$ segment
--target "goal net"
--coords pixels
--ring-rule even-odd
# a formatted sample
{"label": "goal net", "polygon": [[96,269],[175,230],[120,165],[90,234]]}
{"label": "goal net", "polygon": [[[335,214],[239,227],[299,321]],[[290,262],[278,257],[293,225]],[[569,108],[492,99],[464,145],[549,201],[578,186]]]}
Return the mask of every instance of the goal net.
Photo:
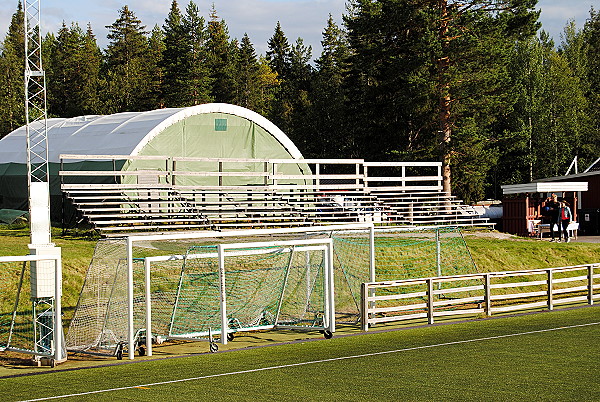
{"label": "goal net", "polygon": [[[210,330],[220,331],[219,278],[217,244],[266,241],[291,241],[331,239],[333,246],[333,280],[336,323],[358,323],[360,311],[360,287],[363,282],[475,273],[476,268],[459,228],[392,229],[378,228],[373,233],[368,229],[342,229],[282,234],[248,235],[226,238],[182,238],[175,240],[162,240],[156,237],[137,241],[132,245],[133,303],[133,324],[136,330],[146,328],[144,276],[144,259],[151,260],[150,281],[152,333],[168,337],[203,337]],[[278,246],[264,247],[259,250],[238,248],[227,255],[224,267],[227,308],[227,326],[231,331],[273,326],[292,325],[298,327],[323,326],[324,275],[321,261],[322,253]],[[127,272],[128,268],[127,238],[99,240],[67,336],[67,347],[72,350],[110,349],[127,338],[128,318]]]}
{"label": "goal net", "polygon": [[[335,321],[331,318],[332,286],[328,255],[329,239],[317,240],[277,241],[276,242],[191,246],[182,254],[159,254],[176,246],[171,244],[158,248],[145,244],[135,250],[137,255],[146,254],[133,260],[134,295],[133,299],[134,327],[139,334],[149,325],[146,321],[145,268],[149,268],[148,292],[150,296],[152,334],[167,339],[202,339],[211,334],[219,335],[224,327],[228,333],[252,330],[278,328],[324,330],[333,328]],[[68,349],[104,352],[113,350],[117,344],[127,339],[128,328],[127,261],[123,238],[99,242],[67,336]]]}

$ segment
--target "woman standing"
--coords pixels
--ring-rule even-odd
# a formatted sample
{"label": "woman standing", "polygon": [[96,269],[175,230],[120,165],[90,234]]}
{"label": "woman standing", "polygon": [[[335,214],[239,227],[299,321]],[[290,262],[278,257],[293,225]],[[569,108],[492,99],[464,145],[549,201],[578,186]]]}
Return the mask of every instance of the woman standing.
{"label": "woman standing", "polygon": [[567,228],[569,225],[573,217],[569,205],[566,201],[562,201],[564,202],[560,202],[560,206],[558,216],[559,243],[561,240],[561,233],[566,243],[570,242],[570,240]]}

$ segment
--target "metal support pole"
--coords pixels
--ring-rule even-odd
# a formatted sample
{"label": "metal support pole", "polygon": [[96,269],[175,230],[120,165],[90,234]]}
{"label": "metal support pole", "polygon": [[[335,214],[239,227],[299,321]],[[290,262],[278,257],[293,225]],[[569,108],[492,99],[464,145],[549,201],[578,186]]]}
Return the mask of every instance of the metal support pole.
{"label": "metal support pole", "polygon": [[222,243],[217,246],[218,250],[218,256],[219,278],[220,300],[221,326],[221,342],[223,345],[227,344],[228,324],[227,320],[226,301],[225,274],[225,260],[224,258],[225,250]]}
{"label": "metal support pole", "polygon": [[134,300],[133,277],[133,249],[131,239],[127,237],[127,306],[128,318],[127,323],[128,331],[127,335],[128,349],[128,358],[133,361],[134,358],[135,347],[134,342]]}
{"label": "metal support pole", "polygon": [[63,338],[61,305],[62,285],[62,264],[60,252],[56,257],[55,262],[55,286],[54,315],[53,319],[54,329],[53,327],[54,334],[53,338],[54,344],[54,356],[55,362],[66,360],[66,356],[63,352],[62,338]]}
{"label": "metal support pole", "polygon": [[441,249],[439,228],[436,228],[435,231],[436,252],[436,266],[437,276],[442,276],[441,267]]}
{"label": "metal support pole", "polygon": [[[369,231],[369,274],[370,272],[369,281],[374,283],[376,280],[376,261],[375,238],[375,229],[374,224],[371,224]],[[369,310],[375,308],[375,301],[370,301],[368,306]],[[369,297],[373,297],[375,294],[374,288],[369,291]]]}
{"label": "metal support pole", "polygon": [[336,330],[335,326],[336,322],[335,311],[335,295],[334,276],[334,272],[333,265],[334,267],[333,246],[333,240],[330,238],[326,248],[326,255],[327,263],[325,267],[328,274],[329,286],[327,290],[326,290],[329,294],[329,312],[330,317],[329,330],[332,334]]}
{"label": "metal support pole", "polygon": [[151,316],[151,304],[150,281],[150,275],[151,267],[150,260],[144,258],[145,280],[145,303],[146,325],[146,356],[152,356],[152,339]]}

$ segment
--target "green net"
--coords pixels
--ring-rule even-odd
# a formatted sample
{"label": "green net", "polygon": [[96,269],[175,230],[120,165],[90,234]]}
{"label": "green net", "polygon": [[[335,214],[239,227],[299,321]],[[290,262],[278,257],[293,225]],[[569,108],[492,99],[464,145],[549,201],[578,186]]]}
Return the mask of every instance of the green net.
{"label": "green net", "polygon": [[31,274],[30,263],[16,262],[0,262],[0,350],[9,350],[44,356],[50,356],[53,352],[53,330],[54,298],[32,298],[31,283]]}
{"label": "green net", "polygon": [[[167,337],[203,337],[210,329],[216,332],[221,328],[218,262],[216,255],[216,244],[247,242],[313,239],[332,237],[333,243],[335,304],[336,323],[356,323],[359,316],[361,283],[370,281],[369,230],[354,230],[315,233],[240,237],[225,239],[189,239],[173,241],[157,240],[136,242],[133,249],[134,301],[134,326],[136,331],[145,328],[144,266],[142,258],[153,256],[180,255],[169,260],[152,262],[151,275],[152,332]],[[233,331],[277,325],[312,327],[323,325],[324,299],[324,281],[323,252],[304,251],[300,249],[275,247],[258,250],[244,249],[228,254],[225,260],[225,276],[228,325]],[[117,343],[127,340],[127,268],[125,239],[103,239],[98,242],[67,336],[67,346],[71,349],[112,349]],[[431,228],[415,230],[376,230],[375,236],[376,281],[473,273],[477,271],[459,228]]]}
{"label": "green net", "polygon": [[[227,253],[225,260],[225,279],[227,318],[229,328],[234,331],[271,327],[278,325],[301,327],[323,326],[324,302],[324,250],[310,250],[292,247],[263,247],[259,249],[239,249]],[[134,304],[134,326],[136,333],[141,333],[145,327],[145,298],[143,257],[163,256],[173,252],[173,258],[151,262],[150,282],[152,333],[168,338],[202,338],[211,332],[218,334],[221,328],[219,274],[216,245],[193,246],[191,241],[142,243],[133,248]],[[67,347],[72,350],[110,351],[127,339],[127,274],[126,243],[125,239],[103,239],[98,242],[66,339]]]}
{"label": "green net", "polygon": [[[224,271],[227,321],[229,329],[236,331],[273,327],[277,325],[313,325],[324,312],[323,268],[324,256],[323,251],[298,251],[294,248],[271,247],[240,249],[230,253],[226,253]],[[216,334],[221,327],[219,274],[216,247],[204,246],[190,249],[182,269],[170,331],[170,336],[205,336],[210,328]]]}
{"label": "green net", "polygon": [[[385,281],[476,273],[476,267],[459,228],[453,227],[379,230],[375,232],[375,281]],[[334,242],[336,307],[337,320],[341,322],[358,320],[360,306],[360,287],[362,282],[370,282],[370,240],[368,231],[332,232]]]}
{"label": "green net", "polygon": [[8,263],[0,263],[0,349],[9,348],[13,348],[33,351],[34,347],[34,337],[33,308],[31,300],[30,279],[30,270],[28,265],[21,262],[12,262]]}

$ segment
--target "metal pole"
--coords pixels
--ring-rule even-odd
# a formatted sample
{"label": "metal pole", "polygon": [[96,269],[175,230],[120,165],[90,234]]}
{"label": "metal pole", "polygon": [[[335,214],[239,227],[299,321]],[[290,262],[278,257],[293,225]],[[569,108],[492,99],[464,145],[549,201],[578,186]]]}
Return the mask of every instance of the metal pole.
{"label": "metal pole", "polygon": [[66,357],[63,353],[62,337],[63,337],[61,305],[62,287],[62,264],[60,252],[59,255],[55,257],[55,292],[54,315],[53,319],[54,325],[54,356],[55,362],[63,361]]}
{"label": "metal pole", "polygon": [[226,307],[226,299],[225,276],[225,263],[224,258],[225,250],[222,244],[218,244],[218,255],[219,277],[220,299],[221,326],[221,342],[223,345],[227,344],[227,339],[228,327]]}
{"label": "metal pole", "polygon": [[436,265],[437,277],[442,276],[441,267],[441,248],[440,239],[439,228],[436,228],[435,231],[436,251]]}
{"label": "metal pole", "polygon": [[333,265],[334,261],[333,254],[333,240],[329,239],[326,250],[326,255],[327,263],[325,267],[328,274],[329,286],[327,290],[329,293],[329,305],[330,317],[329,330],[331,333],[335,332],[335,299],[334,272]]}
{"label": "metal pole", "polygon": [[127,339],[128,343],[128,356],[130,360],[134,359],[135,346],[134,343],[134,307],[133,270],[133,257],[132,242],[130,238],[127,238],[127,301],[128,321],[127,319],[128,331]]}
{"label": "metal pole", "polygon": [[150,281],[150,271],[151,267],[150,260],[144,258],[145,280],[145,290],[146,324],[146,344],[147,356],[152,356],[152,340],[151,317],[151,304]]}
{"label": "metal pole", "polygon": [[[370,282],[376,282],[376,262],[375,239],[375,229],[374,224],[371,224],[369,231],[369,270],[370,274],[369,279]],[[370,301],[368,306],[369,310],[375,308],[375,301]],[[369,297],[374,297],[375,293],[375,289],[369,289]]]}

